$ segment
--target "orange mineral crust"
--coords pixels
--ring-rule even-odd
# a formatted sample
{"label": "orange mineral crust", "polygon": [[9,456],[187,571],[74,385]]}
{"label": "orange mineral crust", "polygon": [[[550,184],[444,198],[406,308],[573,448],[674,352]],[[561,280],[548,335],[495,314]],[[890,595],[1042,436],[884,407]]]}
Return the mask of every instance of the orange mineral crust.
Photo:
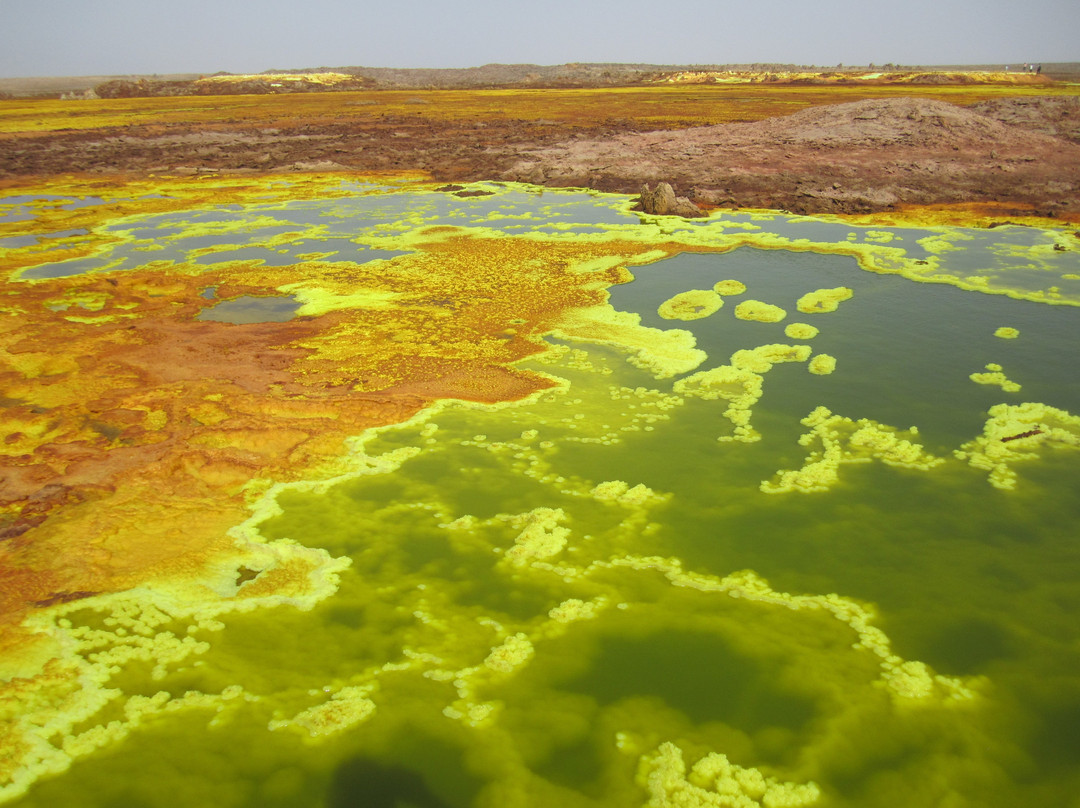
{"label": "orange mineral crust", "polygon": [[[492,235],[467,237],[451,227],[418,232],[410,241],[411,254],[365,264],[319,260],[282,268],[235,261],[202,268],[160,261],[149,271],[106,272],[7,284],[0,338],[5,358],[2,370],[5,469],[0,485],[0,601],[6,653],[25,640],[18,627],[30,610],[159,581],[200,580],[222,564],[236,569],[241,552],[229,529],[244,521],[254,498],[271,483],[333,476],[350,438],[373,426],[401,422],[440,398],[490,402],[517,400],[553,384],[547,377],[514,369],[515,362],[545,349],[541,341],[567,312],[604,305],[608,286],[628,279],[620,265],[585,273],[575,268],[601,257],[631,258],[657,246],[607,241],[595,244]],[[212,286],[220,300],[291,293],[303,304],[292,321],[240,324],[195,319],[212,302],[199,294]]]}

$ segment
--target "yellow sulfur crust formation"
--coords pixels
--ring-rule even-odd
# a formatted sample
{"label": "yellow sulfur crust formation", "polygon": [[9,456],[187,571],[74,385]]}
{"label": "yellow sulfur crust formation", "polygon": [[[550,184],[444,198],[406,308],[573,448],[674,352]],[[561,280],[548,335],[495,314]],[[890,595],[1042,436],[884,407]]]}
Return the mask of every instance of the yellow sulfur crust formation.
{"label": "yellow sulfur crust formation", "polygon": [[812,339],[818,335],[819,329],[814,326],[803,323],[790,323],[785,328],[785,335],[792,339],[808,340]]}
{"label": "yellow sulfur crust formation", "polygon": [[827,354],[817,354],[808,362],[808,369],[810,373],[817,375],[828,375],[835,371],[836,365],[836,358]]}
{"label": "yellow sulfur crust formation", "polygon": [[505,558],[518,567],[539,559],[544,559],[557,555],[565,548],[570,531],[558,524],[567,517],[561,509],[538,508],[516,518],[511,524],[522,529],[515,539],[515,545],[505,553]]}
{"label": "yellow sulfur crust formation", "polygon": [[820,289],[802,296],[798,300],[796,306],[800,312],[807,313],[831,312],[836,311],[840,303],[853,297],[853,290],[847,287],[837,287]]}
{"label": "yellow sulfur crust formation", "polygon": [[705,318],[719,310],[723,304],[723,298],[713,290],[690,290],[678,294],[663,302],[658,309],[658,315],[665,319],[673,319],[687,321]]}
{"label": "yellow sulfur crust formation", "polygon": [[[854,420],[834,414],[825,407],[818,407],[801,422],[811,429],[799,438],[800,445],[814,448],[800,469],[779,472],[774,480],[762,482],[760,488],[764,493],[810,492],[827,490],[838,481],[840,465],[847,463],[864,463],[876,459],[893,466],[923,470],[930,468],[945,461],[924,451],[921,445],[901,436],[900,431],[867,419]],[[907,431],[910,438],[918,433],[914,429]]]}
{"label": "yellow sulfur crust formation", "polygon": [[763,378],[761,374],[768,372],[777,362],[805,362],[811,354],[810,346],[802,345],[768,344],[756,348],[737,351],[731,356],[730,364],[693,374],[677,381],[672,388],[677,394],[711,400],[724,399],[728,404],[723,414],[735,428],[732,436],[720,436],[720,441],[731,440],[743,442],[755,442],[761,437],[750,425],[752,407],[757,403],[763,392]]}
{"label": "yellow sulfur crust formation", "polygon": [[[630,278],[626,266],[739,241],[779,249],[818,249],[747,229],[720,239],[709,220],[672,235],[637,225],[585,232],[509,230],[527,218],[497,198],[442,221],[460,222],[477,210],[479,227],[436,225],[421,210],[435,192],[420,187],[403,215],[372,225],[368,247],[402,253],[364,263],[305,247],[294,267],[242,261],[195,266],[214,246],[124,272],[108,268],[60,279],[14,280],[2,308],[16,326],[0,335],[7,484],[17,495],[0,509],[0,681],[0,803],[163,716],[178,714],[152,741],[203,743],[202,727],[224,725],[285,756],[329,739],[314,770],[322,783],[341,753],[387,753],[397,724],[463,748],[469,773],[491,778],[477,805],[642,804],[632,767],[652,806],[804,808],[831,797],[830,765],[886,774],[868,754],[848,753],[869,723],[887,753],[897,727],[917,739],[946,727],[947,742],[970,752],[985,729],[977,678],[948,677],[895,653],[871,605],[840,596],[779,592],[749,569],[720,577],[653,554],[670,539],[671,514],[690,525],[698,516],[681,490],[661,490],[702,446],[699,423],[721,410],[734,429],[719,441],[758,441],[750,421],[774,365],[802,361],[813,375],[831,374],[837,361],[804,345],[772,344],[732,352],[727,364],[695,373],[707,357],[688,330],[644,328],[639,317],[608,305],[607,289]],[[649,693],[624,705],[560,688],[567,677],[606,672],[589,655],[607,643],[683,632],[730,643],[738,668],[791,678],[761,685],[805,700],[815,718],[780,742],[722,719],[700,723]],[[765,493],[822,491],[838,483],[842,464],[873,462],[920,471],[942,464],[907,431],[817,408],[803,422],[804,465],[760,484]],[[82,242],[56,245],[60,260],[89,258],[173,205],[256,206],[258,227],[281,227],[267,187],[249,178],[214,178],[112,213],[75,209],[49,214],[94,231]],[[992,408],[984,433],[956,453],[1004,489],[1016,485],[1012,465],[1042,450],[1080,446],[1080,419],[1042,404]],[[744,485],[790,460],[768,461],[772,441],[753,447],[711,446],[725,457],[700,510],[739,518],[762,499]],[[590,744],[616,760],[608,739],[632,733],[644,740],[600,774],[618,789],[594,800],[535,773],[536,764]],[[222,300],[290,295],[301,308],[290,322],[233,324],[198,320],[210,292]],[[736,280],[666,300],[671,319],[696,319],[747,287]],[[859,488],[828,497],[767,503],[812,521],[822,500],[865,519]],[[869,268],[895,271],[903,251],[884,230],[858,245]],[[180,227],[186,238],[247,235],[232,221],[205,226],[194,216]],[[296,199],[338,199],[334,183],[297,177]],[[833,311],[852,292],[844,287],[807,294],[809,312]],[[13,277],[40,264],[42,251],[17,249],[3,256]],[[966,771],[934,747],[927,782]],[[779,323],[784,309],[746,300],[743,319]],[[280,253],[318,230],[290,229],[263,240]],[[836,386],[793,369],[773,374],[802,388]],[[792,322],[784,331],[793,340],[813,339],[816,327]],[[143,760],[130,745],[103,767]],[[379,210],[381,189],[358,202]],[[655,468],[638,462],[657,445]],[[759,769],[734,763],[785,760]],[[724,320],[741,334],[762,329]]]}
{"label": "yellow sulfur crust formation", "polygon": [[776,323],[781,321],[787,316],[787,312],[781,307],[755,300],[746,300],[737,305],[735,311],[735,317],[741,320],[754,321],[765,323]]}
{"label": "yellow sulfur crust formation", "polygon": [[731,296],[745,293],[747,288],[745,284],[739,281],[730,279],[728,280],[722,280],[713,285],[713,290],[716,294],[724,296]]}
{"label": "yellow sulfur crust formation", "polygon": [[664,742],[654,753],[644,756],[640,762],[638,779],[649,795],[648,808],[780,808],[809,808],[817,803],[821,795],[819,787],[813,782],[802,784],[783,782],[764,775],[757,768],[745,768],[731,763],[725,754],[712,753],[696,761],[688,773],[682,750],[674,743]]}
{"label": "yellow sulfur crust formation", "polygon": [[982,435],[964,444],[954,453],[957,458],[965,460],[973,467],[988,471],[990,484],[1001,489],[1014,489],[1017,485],[1017,474],[1011,466],[1018,461],[1036,459],[1043,448],[1070,449],[1080,448],[1080,417],[1063,410],[1039,403],[1030,402],[1017,405],[999,404],[989,409]]}
{"label": "yellow sulfur crust formation", "polygon": [[1002,366],[996,363],[989,363],[985,366],[986,372],[978,372],[970,374],[970,379],[977,383],[985,385],[995,385],[1001,387],[1004,392],[1019,392],[1021,389],[1021,385],[1007,378],[1003,371]]}

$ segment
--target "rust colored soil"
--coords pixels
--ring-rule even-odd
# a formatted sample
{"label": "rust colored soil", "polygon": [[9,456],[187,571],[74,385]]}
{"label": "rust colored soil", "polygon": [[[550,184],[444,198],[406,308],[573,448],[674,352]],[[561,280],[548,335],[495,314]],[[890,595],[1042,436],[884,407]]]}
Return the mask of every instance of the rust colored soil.
{"label": "rust colored soil", "polygon": [[[238,552],[229,530],[249,514],[253,481],[306,479],[335,474],[337,459],[348,454],[346,440],[370,427],[404,421],[437,400],[454,399],[490,403],[520,399],[553,384],[547,377],[514,368],[514,363],[544,349],[540,339],[565,312],[602,304],[606,286],[627,278],[618,271],[574,273],[577,263],[611,255],[633,256],[653,245],[551,243],[521,238],[468,238],[429,227],[430,241],[417,240],[417,253],[399,257],[392,274],[373,264],[311,260],[292,267],[262,267],[257,263],[221,263],[192,273],[163,261],[156,272],[90,274],[8,287],[0,333],[0,385],[6,434],[0,471],[0,652],[26,638],[13,629],[27,610],[124,589],[160,578],[184,578]],[[223,299],[268,294],[287,283],[313,285],[331,296],[366,291],[393,304],[332,309],[286,322],[233,324],[195,319],[207,302],[200,292],[211,285]]]}

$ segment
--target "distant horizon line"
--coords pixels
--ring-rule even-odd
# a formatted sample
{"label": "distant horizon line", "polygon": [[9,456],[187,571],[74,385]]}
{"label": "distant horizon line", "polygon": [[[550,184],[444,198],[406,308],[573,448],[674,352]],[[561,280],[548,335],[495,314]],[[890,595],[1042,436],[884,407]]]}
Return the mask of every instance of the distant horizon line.
{"label": "distant horizon line", "polygon": [[221,69],[210,71],[191,70],[164,72],[160,71],[144,72],[13,75],[0,75],[0,80],[10,81],[25,80],[94,78],[99,77],[115,78],[134,77],[145,78],[178,76],[259,75],[273,73],[305,73],[340,70],[415,71],[473,71],[491,67],[531,67],[548,68],[568,66],[602,66],[668,69],[721,69],[748,68],[758,65],[778,66],[816,70],[862,70],[888,68],[900,70],[915,69],[979,69],[997,67],[1007,68],[1025,65],[1042,65],[1044,69],[1059,66],[1080,65],[1080,59],[1074,61],[1022,61],[998,62],[914,64],[892,62],[870,63],[839,63],[831,65],[768,61],[757,61],[714,63],[661,63],[639,62],[588,62],[576,61],[546,64],[527,62],[492,62],[466,67],[406,67],[363,65],[346,65],[291,68],[270,68],[259,71],[233,71]]}

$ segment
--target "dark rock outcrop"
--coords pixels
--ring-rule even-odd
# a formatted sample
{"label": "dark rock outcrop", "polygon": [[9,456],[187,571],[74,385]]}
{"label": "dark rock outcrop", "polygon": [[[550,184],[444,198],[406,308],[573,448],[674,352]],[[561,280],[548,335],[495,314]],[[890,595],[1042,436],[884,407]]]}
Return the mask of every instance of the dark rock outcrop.
{"label": "dark rock outcrop", "polygon": [[698,218],[708,215],[686,197],[677,197],[672,186],[668,183],[662,182],[657,184],[656,189],[651,191],[647,183],[642,186],[637,209],[655,215],[673,215],[688,218]]}

